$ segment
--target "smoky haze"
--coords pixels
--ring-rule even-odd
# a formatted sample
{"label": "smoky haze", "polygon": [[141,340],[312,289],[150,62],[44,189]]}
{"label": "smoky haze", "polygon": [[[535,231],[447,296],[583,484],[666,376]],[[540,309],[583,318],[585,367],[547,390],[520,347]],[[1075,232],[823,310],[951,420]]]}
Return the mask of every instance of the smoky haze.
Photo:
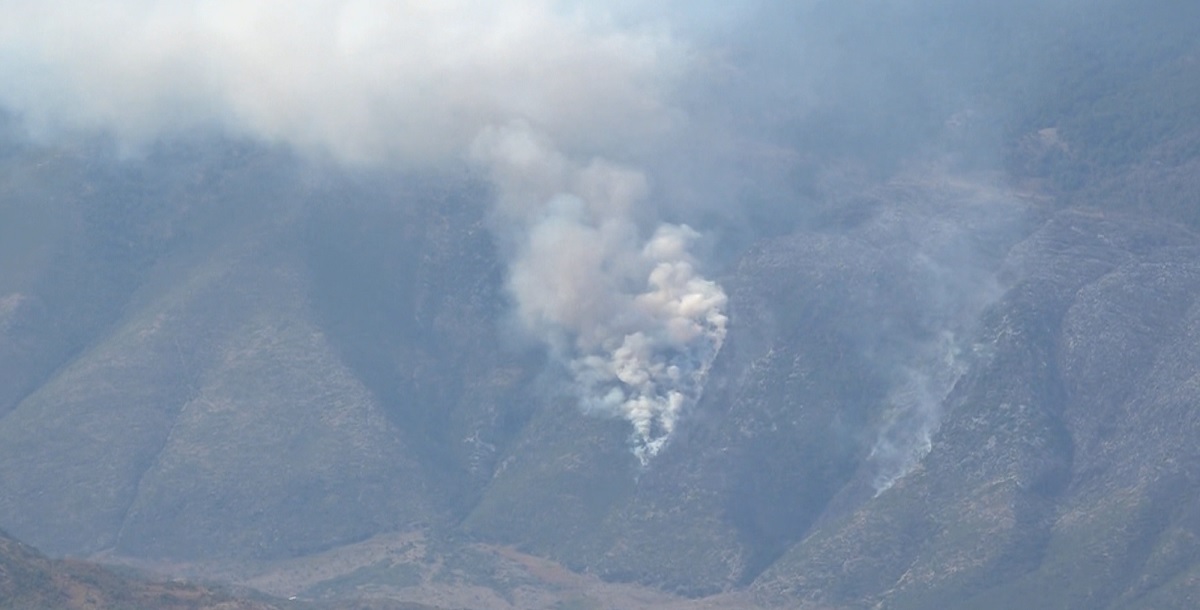
{"label": "smoky haze", "polygon": [[338,163],[414,168],[472,161],[492,176],[497,198],[494,227],[508,244],[509,290],[522,328],[548,345],[572,373],[581,404],[591,411],[622,416],[632,424],[634,451],[644,463],[665,444],[680,414],[698,395],[725,334],[724,295],[717,284],[701,276],[688,245],[698,235],[684,224],[647,225],[648,179],[639,169],[606,159],[668,135],[680,121],[668,95],[689,60],[686,45],[650,27],[617,28],[587,6],[562,7],[537,0],[483,5],[467,2],[320,2],[297,7],[281,3],[202,2],[173,5],[117,3],[95,12],[68,5],[5,4],[5,76],[12,79],[2,98],[37,135],[52,138],[69,131],[94,130],[110,134],[129,155],[161,138],[208,130],[285,146]]}
{"label": "smoky haze", "polygon": [[[488,178],[495,201],[488,221],[506,265],[506,284],[516,326],[543,345],[567,373],[582,409],[629,420],[632,448],[644,465],[660,450],[698,399],[730,326],[723,287],[710,276],[753,240],[859,213],[849,196],[913,160],[992,168],[1001,156],[996,143],[1011,103],[997,83],[1016,90],[1028,83],[995,78],[1029,57],[1006,39],[1008,26],[1069,10],[1070,2],[1043,9],[1024,3],[999,10],[940,1],[893,1],[864,6],[828,2],[770,3],[669,2],[655,5],[527,0],[498,2],[344,1],[246,3],[217,0],[206,2],[0,2],[0,101],[32,139],[51,143],[99,134],[111,138],[130,163],[155,143],[210,134],[285,147],[319,163],[412,171],[467,165]],[[929,299],[928,307],[956,307],[935,320],[947,321],[915,354],[894,354],[878,365],[900,380],[892,398],[899,413],[882,426],[873,456],[894,465],[880,466],[881,489],[912,466],[936,428],[936,408],[955,374],[929,370],[959,347],[945,336],[967,326],[961,302],[975,315],[989,286],[987,265],[957,249],[914,248],[905,251],[946,277],[986,279],[930,285],[963,294]],[[949,232],[969,231],[970,217]]]}

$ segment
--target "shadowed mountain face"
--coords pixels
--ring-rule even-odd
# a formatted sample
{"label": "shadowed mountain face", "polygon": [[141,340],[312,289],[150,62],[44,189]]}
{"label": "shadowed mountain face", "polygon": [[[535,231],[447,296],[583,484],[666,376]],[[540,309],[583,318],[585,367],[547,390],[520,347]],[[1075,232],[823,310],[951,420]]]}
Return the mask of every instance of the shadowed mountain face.
{"label": "shadowed mountain face", "polygon": [[[428,218],[430,211],[448,208],[373,200],[370,208],[331,221],[320,204],[295,204],[318,188],[260,181],[258,195],[279,201],[279,206],[255,204],[234,222],[223,218],[207,226],[186,214],[222,216],[225,211],[169,195],[154,212],[170,219],[132,213],[119,217],[132,235],[111,235],[111,228],[86,217],[93,209],[123,201],[121,176],[101,175],[99,191],[62,204],[80,217],[80,238],[63,238],[53,245],[65,251],[35,280],[6,294],[5,344],[14,363],[40,358],[46,365],[9,367],[5,387],[35,389],[5,405],[4,507],[14,528],[51,551],[79,553],[109,548],[151,556],[294,555],[414,524],[449,523],[477,491],[503,440],[494,436],[522,415],[497,407],[527,375],[518,353],[500,357],[495,325],[498,280],[476,218]],[[135,254],[122,261],[88,246],[99,240],[113,240]],[[162,161],[178,171],[213,172],[202,160]],[[78,266],[98,263],[106,259],[101,271],[121,279],[78,277]],[[262,171],[255,163],[219,176],[225,182]],[[62,346],[23,338],[67,333]],[[439,221],[463,235],[437,234]],[[221,197],[201,183],[199,198]],[[252,519],[230,529],[232,514]],[[353,185],[338,189],[339,197],[354,197]],[[234,475],[250,463],[257,475]],[[438,273],[453,268],[455,281]]]}
{"label": "shadowed mountain face", "polygon": [[[235,581],[324,601],[365,595],[467,608],[979,608],[1186,608],[1200,605],[1200,225],[1196,216],[1200,63],[1194,9],[1106,0],[1082,17],[1074,0],[975,12],[932,1],[891,4],[878,15],[817,1],[801,9],[758,7],[762,40],[693,23],[713,70],[680,95],[696,133],[671,132],[705,153],[694,157],[634,138],[620,162],[586,157],[628,134],[563,133],[580,148],[558,150],[519,125],[486,125],[463,162],[358,165],[259,133],[153,140],[128,151],[99,136],[31,142],[7,115],[0,122],[0,527],[53,556],[83,556]],[[0,542],[0,606],[21,596],[13,582],[58,583],[53,562],[4,537]],[[579,53],[639,78],[668,49],[584,34]],[[326,144],[395,146],[401,159],[435,143],[378,141],[355,131]],[[918,44],[845,46],[844,40],[892,40],[928,21]],[[409,129],[431,110],[422,104],[380,115]],[[44,605],[69,594],[51,586],[28,598]],[[651,401],[681,393],[675,412]],[[739,16],[710,7],[715,21]]]}

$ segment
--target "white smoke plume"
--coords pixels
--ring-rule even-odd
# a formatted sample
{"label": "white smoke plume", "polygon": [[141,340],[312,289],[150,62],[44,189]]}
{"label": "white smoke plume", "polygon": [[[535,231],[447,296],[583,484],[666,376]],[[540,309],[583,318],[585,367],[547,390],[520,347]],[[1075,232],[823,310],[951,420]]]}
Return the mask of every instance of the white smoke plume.
{"label": "white smoke plume", "polygon": [[671,90],[689,61],[686,46],[661,31],[618,23],[587,4],[531,0],[476,2],[464,0],[315,0],[306,2],[214,0],[80,2],[0,0],[0,105],[17,114],[34,135],[47,138],[100,130],[132,152],[161,138],[210,130],[285,146],[316,157],[350,164],[425,167],[468,160],[488,170],[498,197],[494,225],[509,263],[509,287],[522,328],[546,343],[572,373],[582,406],[590,411],[620,415],[632,423],[634,451],[644,464],[665,445],[687,405],[696,399],[725,334],[724,292],[699,274],[688,246],[698,235],[683,224],[646,229],[651,188],[643,173],[607,159],[636,157],[639,149],[665,139],[682,119],[670,104]]}
{"label": "white smoke plume", "polygon": [[584,407],[591,411],[622,416],[632,423],[634,452],[644,466],[667,443],[683,410],[699,397],[710,366],[725,338],[727,319],[723,312],[726,296],[719,285],[699,275],[688,247],[698,234],[686,225],[661,224],[648,239],[643,239],[630,213],[647,194],[647,181],[640,173],[597,158],[585,165],[573,164],[525,126],[515,125],[487,131],[475,142],[474,155],[492,168],[494,182],[500,189],[500,220],[522,235],[512,260],[509,286],[523,326],[546,341],[568,364]]}

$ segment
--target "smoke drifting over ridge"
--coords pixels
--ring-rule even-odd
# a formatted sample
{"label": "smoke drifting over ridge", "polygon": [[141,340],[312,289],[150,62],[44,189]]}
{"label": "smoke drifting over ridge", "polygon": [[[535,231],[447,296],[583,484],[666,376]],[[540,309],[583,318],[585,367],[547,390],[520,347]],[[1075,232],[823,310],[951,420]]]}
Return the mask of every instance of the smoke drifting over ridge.
{"label": "smoke drifting over ridge", "polygon": [[247,3],[221,1],[176,3],[118,2],[83,10],[68,3],[34,4],[8,1],[0,4],[1,103],[15,112],[35,135],[52,138],[77,131],[110,133],[123,148],[134,151],[161,138],[208,130],[290,147],[313,156],[353,165],[429,167],[466,161],[482,166],[492,178],[498,200],[493,225],[508,257],[509,287],[522,328],[546,343],[570,372],[585,410],[624,417],[632,424],[634,452],[644,464],[665,445],[682,411],[700,395],[707,371],[726,334],[725,292],[700,275],[688,245],[699,235],[686,225],[665,224],[649,229],[649,181],[640,171],[606,159],[662,137],[680,120],[670,103],[670,89],[686,64],[687,49],[664,33],[642,29],[619,29],[581,4],[570,8],[539,0],[481,3],[460,1]]}

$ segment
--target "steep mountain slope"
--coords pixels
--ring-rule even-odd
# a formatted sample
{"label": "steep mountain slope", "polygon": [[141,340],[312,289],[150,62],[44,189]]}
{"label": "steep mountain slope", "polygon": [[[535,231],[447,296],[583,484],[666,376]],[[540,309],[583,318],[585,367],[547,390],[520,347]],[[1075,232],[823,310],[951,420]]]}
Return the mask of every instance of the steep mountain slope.
{"label": "steep mountain slope", "polygon": [[[715,366],[705,396],[684,422],[670,449],[640,474],[627,456],[612,455],[621,433],[577,424],[537,430],[540,446],[522,447],[465,524],[477,534],[514,543],[613,579],[642,581],[695,595],[716,592],[748,581],[806,533],[843,487],[869,490],[874,478],[895,476],[905,467],[900,456],[868,456],[877,442],[873,432],[886,417],[912,417],[888,427],[904,452],[928,422],[921,412],[939,397],[895,397],[913,383],[932,393],[948,391],[953,378],[943,378],[941,364],[994,292],[989,265],[996,265],[1004,243],[1020,236],[1025,216],[1020,198],[979,185],[934,184],[896,183],[863,200],[864,219],[767,243],[752,251],[726,283],[732,289],[730,338]],[[570,535],[559,536],[560,527],[544,529],[543,513],[568,522]],[[535,489],[538,480],[556,483],[534,493],[510,493],[508,489]],[[936,302],[923,295],[939,286],[946,292]],[[565,488],[591,492],[560,495]],[[903,403],[888,411],[888,399]]]}
{"label": "steep mountain slope", "polygon": [[1195,601],[1200,556],[1195,549],[1196,437],[1193,330],[1198,292],[1197,236],[1174,227],[1094,214],[1070,213],[1057,216],[1013,250],[1006,265],[1016,282],[983,318],[971,366],[946,400],[947,415],[919,469],[855,511],[835,517],[790,551],[754,584],[765,599],[791,605],[801,598],[817,604],[918,608],[950,604],[999,609],[1034,600],[1054,608],[1111,608],[1185,607]]}
{"label": "steep mountain slope", "polygon": [[[520,411],[497,406],[528,373],[513,352],[501,363],[497,346],[483,351],[468,346],[496,343],[497,277],[476,219],[440,216],[463,204],[381,203],[377,192],[366,203],[379,213],[352,214],[286,200],[329,196],[310,180],[298,185],[263,182],[258,195],[283,203],[257,203],[230,216],[222,207],[171,195],[150,212],[115,216],[137,230],[167,215],[166,238],[130,236],[132,251],[158,245],[146,262],[108,258],[106,272],[131,278],[119,293],[75,282],[75,257],[55,263],[33,283],[5,297],[11,304],[3,345],[21,356],[61,362],[51,374],[14,366],[5,387],[37,386],[9,408],[0,431],[4,523],[53,552],[83,553],[109,549],[136,555],[184,558],[221,556],[278,557],[306,553],[403,527],[452,523],[481,485],[505,439],[496,434],[520,419]],[[106,312],[104,321],[83,320],[90,336],[76,353],[21,338],[75,323],[84,303]],[[172,172],[206,171],[204,160],[157,159],[168,189],[179,188]],[[123,200],[125,183],[110,178],[92,197],[104,203]],[[83,224],[86,239],[116,239],[107,225]],[[353,197],[354,182],[338,184],[337,197]],[[357,236],[370,223],[389,232]],[[449,228],[442,234],[429,230],[440,221]],[[279,164],[279,160],[259,156],[258,163]],[[415,266],[412,256],[435,259]],[[69,251],[73,239],[54,244]],[[208,215],[222,219],[206,227]]]}
{"label": "steep mountain slope", "polygon": [[[518,548],[612,580],[632,581],[694,596],[750,586],[763,603],[915,607],[964,599],[997,607],[1052,595],[1062,607],[1131,607],[1195,595],[1194,428],[1189,389],[1196,369],[1191,337],[1198,237],[1170,223],[1092,212],[1060,212],[981,176],[965,177],[926,167],[864,192],[825,224],[760,243],[723,279],[731,294],[732,331],[700,403],[688,414],[668,450],[643,469],[629,451],[627,423],[581,413],[548,364],[505,335],[503,287],[468,188],[440,192],[423,183],[404,191],[372,177],[306,182],[307,204],[200,228],[141,263],[125,263],[133,287],[105,308],[118,313],[81,349],[0,419],[0,505],[5,525],[55,552],[180,561],[265,561],[299,557],[389,532],[416,530],[453,547],[461,534]],[[38,328],[26,318],[29,302],[56,303],[33,284],[11,295],[9,339]],[[336,191],[338,208],[322,202]]]}

